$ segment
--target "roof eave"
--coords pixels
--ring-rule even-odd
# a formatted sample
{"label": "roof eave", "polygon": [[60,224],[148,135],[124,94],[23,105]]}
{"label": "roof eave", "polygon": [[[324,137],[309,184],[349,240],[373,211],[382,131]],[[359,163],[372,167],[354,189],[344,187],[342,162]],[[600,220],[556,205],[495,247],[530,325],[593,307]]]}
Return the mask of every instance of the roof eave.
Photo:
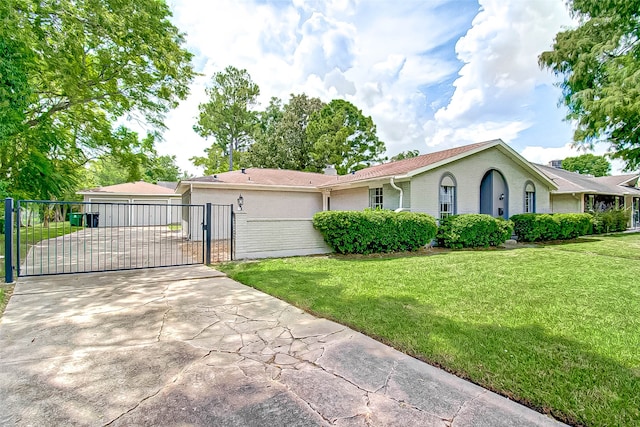
{"label": "roof eave", "polygon": [[319,187],[311,185],[307,186],[301,186],[274,184],[254,184],[216,182],[190,181],[185,181],[178,186],[178,188],[182,187],[191,188],[213,188],[226,189],[249,190],[255,189],[255,190],[278,191],[284,190],[298,192],[320,192]]}

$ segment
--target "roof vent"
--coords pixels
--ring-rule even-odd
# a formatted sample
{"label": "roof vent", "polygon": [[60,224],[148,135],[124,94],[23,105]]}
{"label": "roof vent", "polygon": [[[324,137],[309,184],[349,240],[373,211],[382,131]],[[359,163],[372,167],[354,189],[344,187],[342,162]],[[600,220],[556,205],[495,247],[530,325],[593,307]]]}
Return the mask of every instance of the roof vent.
{"label": "roof vent", "polygon": [[246,169],[244,168],[245,167],[241,168],[241,173],[244,174],[246,173]]}

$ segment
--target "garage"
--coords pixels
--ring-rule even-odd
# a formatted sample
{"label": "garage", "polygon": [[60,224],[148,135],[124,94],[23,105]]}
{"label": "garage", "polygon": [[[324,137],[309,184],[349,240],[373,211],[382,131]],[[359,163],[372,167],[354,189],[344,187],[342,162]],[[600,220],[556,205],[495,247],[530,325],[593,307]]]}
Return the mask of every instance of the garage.
{"label": "garage", "polygon": [[[181,196],[175,193],[174,189],[141,181],[132,183],[127,183],[84,190],[76,193],[84,197],[84,202],[90,204],[84,205],[85,217],[94,222],[89,225],[100,227],[153,226],[176,224],[181,224],[180,211]],[[97,215],[97,220],[93,218]]]}

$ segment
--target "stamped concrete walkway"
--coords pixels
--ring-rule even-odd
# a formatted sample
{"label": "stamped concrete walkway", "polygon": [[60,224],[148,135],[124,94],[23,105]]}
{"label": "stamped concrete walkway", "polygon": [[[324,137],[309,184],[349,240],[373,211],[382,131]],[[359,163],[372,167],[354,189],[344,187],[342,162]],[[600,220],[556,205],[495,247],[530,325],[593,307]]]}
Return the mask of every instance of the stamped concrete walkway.
{"label": "stamped concrete walkway", "polygon": [[405,355],[334,322],[313,317],[277,299],[238,283],[207,267],[191,267],[77,275],[20,280],[0,324],[0,425],[180,426],[302,426],[323,425],[356,426],[556,426],[560,423]]}

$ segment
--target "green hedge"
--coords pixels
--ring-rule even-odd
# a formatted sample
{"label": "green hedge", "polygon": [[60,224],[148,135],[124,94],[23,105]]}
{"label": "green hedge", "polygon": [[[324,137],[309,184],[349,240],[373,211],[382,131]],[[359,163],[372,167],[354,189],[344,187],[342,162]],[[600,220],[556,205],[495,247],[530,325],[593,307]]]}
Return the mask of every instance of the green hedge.
{"label": "green hedge", "polygon": [[628,210],[620,209],[611,209],[603,212],[596,212],[591,214],[591,220],[593,228],[593,234],[600,234],[604,233],[625,231],[630,217],[630,213]]}
{"label": "green hedge", "polygon": [[503,243],[512,236],[513,226],[510,221],[483,214],[462,214],[447,217],[441,220],[437,235],[438,245],[450,248],[468,248],[497,246]]}
{"label": "green hedge", "polygon": [[398,213],[386,210],[366,210],[364,211],[326,211],[316,213],[313,218],[313,225],[323,236],[328,245],[335,251],[342,254],[365,254],[385,252],[406,251],[416,250],[430,243],[435,236],[437,227],[434,217],[421,213],[402,212]]}
{"label": "green hedge", "polygon": [[514,215],[510,219],[514,224],[514,231],[519,241],[529,242],[572,239],[592,232],[592,218],[591,214],[579,213],[555,214],[536,214],[530,213]]}

